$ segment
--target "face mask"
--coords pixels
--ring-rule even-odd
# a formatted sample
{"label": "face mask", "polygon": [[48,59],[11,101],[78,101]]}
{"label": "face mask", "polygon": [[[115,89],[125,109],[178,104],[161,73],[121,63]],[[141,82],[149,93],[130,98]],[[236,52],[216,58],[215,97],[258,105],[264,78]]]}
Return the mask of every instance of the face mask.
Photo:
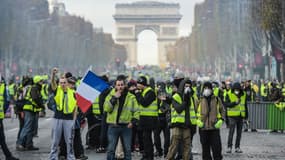
{"label": "face mask", "polygon": [[237,90],[236,90],[233,92],[237,95],[239,95],[240,92]]}
{"label": "face mask", "polygon": [[203,95],[207,97],[211,95],[212,94],[212,90],[210,89],[205,89],[204,88]]}
{"label": "face mask", "polygon": [[186,87],[184,90],[184,94],[190,93],[191,92],[191,88],[190,87]]}

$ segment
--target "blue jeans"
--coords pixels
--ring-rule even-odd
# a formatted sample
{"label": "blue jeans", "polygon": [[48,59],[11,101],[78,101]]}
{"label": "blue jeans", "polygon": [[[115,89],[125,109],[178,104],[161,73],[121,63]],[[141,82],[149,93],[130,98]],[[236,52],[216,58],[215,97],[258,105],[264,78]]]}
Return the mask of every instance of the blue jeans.
{"label": "blue jeans", "polygon": [[131,144],[132,130],[131,128],[127,128],[127,126],[114,126],[110,125],[108,129],[108,141],[107,156],[107,160],[115,160],[115,151],[118,141],[119,137],[121,138],[124,151],[125,160],[131,160]]}
{"label": "blue jeans", "polygon": [[17,144],[26,147],[32,147],[33,145],[33,138],[35,125],[36,119],[36,114],[35,112],[25,111],[24,112],[24,125],[22,129],[18,141],[17,139]]}

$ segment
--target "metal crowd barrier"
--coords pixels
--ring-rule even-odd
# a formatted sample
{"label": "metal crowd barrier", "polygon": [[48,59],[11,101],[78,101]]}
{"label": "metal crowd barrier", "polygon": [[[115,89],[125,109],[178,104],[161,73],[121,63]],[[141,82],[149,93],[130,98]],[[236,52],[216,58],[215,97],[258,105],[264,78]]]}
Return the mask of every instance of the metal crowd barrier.
{"label": "metal crowd barrier", "polygon": [[285,111],[281,111],[276,107],[274,103],[270,102],[258,102],[254,103],[248,103],[248,112],[249,128],[256,129],[264,129],[277,130],[281,130],[285,129]]}

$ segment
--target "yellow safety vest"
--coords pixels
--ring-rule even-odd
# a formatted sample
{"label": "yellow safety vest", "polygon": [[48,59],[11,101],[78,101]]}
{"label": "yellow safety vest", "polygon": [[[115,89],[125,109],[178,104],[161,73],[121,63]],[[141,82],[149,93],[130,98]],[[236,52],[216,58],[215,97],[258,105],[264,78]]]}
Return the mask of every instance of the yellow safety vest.
{"label": "yellow safety vest", "polygon": [[54,98],[57,106],[57,111],[63,111],[64,114],[69,114],[73,113],[76,108],[76,100],[74,96],[74,90],[69,88],[67,88],[66,96],[68,97],[64,98],[64,92],[60,86],[57,89],[57,90],[56,94]]}
{"label": "yellow safety vest", "polygon": [[[163,113],[159,107],[158,112],[160,114],[162,114]],[[160,101],[160,105],[159,105],[160,107],[163,103],[163,101]]]}
{"label": "yellow safety vest", "polygon": [[[121,114],[119,118],[118,123],[122,124],[126,124],[130,123],[133,118],[137,119],[138,121],[139,117],[139,106],[136,99],[134,95],[130,93],[127,93],[123,107]],[[107,120],[106,120],[108,124],[117,124],[117,119],[119,104],[119,102],[117,102],[115,106],[111,106],[113,105],[109,102],[112,97],[114,94],[114,92],[111,92],[106,98],[106,100],[104,106],[104,111],[108,112],[107,113]]]}
{"label": "yellow safety vest", "polygon": [[[157,101],[156,99],[147,107],[142,107],[144,106],[140,105],[140,115],[143,116],[156,116],[157,118],[158,114],[158,108]],[[150,87],[148,87],[144,89],[142,93],[142,95],[144,98],[147,92],[152,90],[152,88]]]}
{"label": "yellow safety vest", "polygon": [[223,99],[224,103],[226,100],[226,96],[230,94],[231,92],[231,88],[230,90],[226,90],[226,88],[223,93]]}
{"label": "yellow safety vest", "polygon": [[274,103],[277,108],[281,110],[283,110],[285,107],[285,102],[276,102],[278,103]]}
{"label": "yellow safety vest", "polygon": [[43,84],[41,90],[42,99],[46,101],[48,98],[48,84]]}
{"label": "yellow safety vest", "polygon": [[[240,97],[240,103],[234,107],[228,108],[227,109],[227,115],[230,117],[239,117],[237,116],[245,117],[245,107],[246,99],[246,95],[244,92],[243,96]],[[230,102],[236,102],[238,98],[234,93],[231,93],[229,94]]]}
{"label": "yellow safety vest", "polygon": [[95,100],[93,104],[92,105],[92,113],[95,115],[100,115],[101,114],[99,104],[99,95]]}
{"label": "yellow safety vest", "polygon": [[0,85],[0,119],[4,119],[4,99],[5,85],[6,84],[2,83]]}
{"label": "yellow safety vest", "polygon": [[261,84],[261,90],[260,88],[261,94],[261,96],[266,97],[267,96],[266,87],[264,84]]}
{"label": "yellow safety vest", "polygon": [[281,91],[282,91],[282,96],[285,96],[285,87],[283,87]]}
{"label": "yellow safety vest", "polygon": [[[176,111],[173,106],[172,104],[171,106],[171,123],[185,123],[185,111],[182,111],[180,114],[176,112]],[[195,98],[190,97],[190,102],[191,102],[190,106],[190,110],[189,111],[191,124],[196,125],[197,123],[197,117],[196,113],[193,99]],[[182,100],[180,95],[177,93],[176,93],[173,95],[173,99],[180,104],[182,104]]]}
{"label": "yellow safety vest", "polygon": [[214,96],[218,97],[219,95],[219,89],[220,88],[216,87],[214,89]]}
{"label": "yellow safety vest", "polygon": [[24,98],[25,99],[27,103],[23,106],[23,110],[27,111],[36,112],[40,111],[42,109],[40,108],[33,107],[36,106],[36,103],[32,100],[31,95],[31,90],[32,86],[30,85],[31,86],[27,86],[27,90]]}
{"label": "yellow safety vest", "polygon": [[[177,113],[177,112],[173,106],[172,104],[171,106],[171,122],[172,124],[179,123],[185,123],[185,111],[184,109],[181,113]],[[182,100],[181,96],[177,93],[176,92],[173,96],[173,98],[177,103],[182,104]]]}
{"label": "yellow safety vest", "polygon": [[166,86],[165,90],[166,88],[166,93],[171,95],[173,91],[171,86]]}
{"label": "yellow safety vest", "polygon": [[194,98],[190,97],[191,104],[190,109],[190,118],[191,124],[196,125],[197,123],[197,114],[195,110],[195,106],[194,97],[192,97]]}
{"label": "yellow safety vest", "polygon": [[10,84],[8,88],[9,94],[10,95],[14,96],[15,94],[15,84],[13,83],[11,84]]}

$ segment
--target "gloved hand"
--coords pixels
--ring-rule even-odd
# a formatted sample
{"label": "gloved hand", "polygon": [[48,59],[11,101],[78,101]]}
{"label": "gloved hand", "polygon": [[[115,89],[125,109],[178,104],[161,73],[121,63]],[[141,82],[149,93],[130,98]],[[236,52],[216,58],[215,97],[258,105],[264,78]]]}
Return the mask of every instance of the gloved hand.
{"label": "gloved hand", "polygon": [[277,108],[281,111],[283,111],[284,107],[283,102],[275,102],[275,104],[276,108]]}
{"label": "gloved hand", "polygon": [[199,128],[203,128],[204,127],[204,123],[199,119],[197,121],[197,125]]}
{"label": "gloved hand", "polygon": [[243,123],[247,126],[249,126],[249,120],[247,118],[243,120]]}
{"label": "gloved hand", "polygon": [[84,119],[83,118],[80,122],[80,128],[85,128],[86,124],[86,120]]}
{"label": "gloved hand", "polygon": [[218,129],[221,128],[222,124],[223,124],[223,120],[219,119],[215,124],[214,127]]}

